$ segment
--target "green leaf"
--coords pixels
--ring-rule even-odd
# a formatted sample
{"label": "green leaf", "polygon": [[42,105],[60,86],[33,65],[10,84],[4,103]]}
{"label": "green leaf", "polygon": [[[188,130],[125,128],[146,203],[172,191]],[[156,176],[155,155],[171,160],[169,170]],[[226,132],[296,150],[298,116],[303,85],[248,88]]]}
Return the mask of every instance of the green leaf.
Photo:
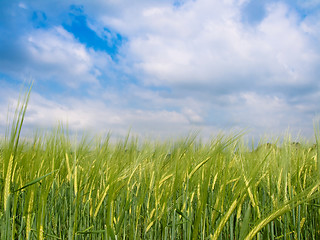
{"label": "green leaf", "polygon": [[56,171],[53,171],[49,173],[36,179],[35,179],[32,181],[28,183],[22,187],[13,191],[14,192],[21,191],[21,190],[30,186],[37,183],[38,182],[42,181],[41,180],[55,172]]}

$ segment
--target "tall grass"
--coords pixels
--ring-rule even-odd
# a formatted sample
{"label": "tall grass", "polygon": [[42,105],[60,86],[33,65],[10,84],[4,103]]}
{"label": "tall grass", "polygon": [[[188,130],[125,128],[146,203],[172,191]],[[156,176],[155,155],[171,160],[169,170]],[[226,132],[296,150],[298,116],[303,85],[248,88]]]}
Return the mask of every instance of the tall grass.
{"label": "tall grass", "polygon": [[34,135],[32,141],[22,141],[19,137],[29,98],[30,89],[19,104],[10,133],[1,143],[0,160],[0,216],[1,222],[0,239],[190,239],[320,239],[320,207],[318,143],[313,147],[304,143],[300,145],[292,144],[289,139],[279,146],[261,143],[257,150],[251,151],[242,143],[241,135],[229,136],[218,136],[206,143],[199,142],[193,134],[182,140],[162,142],[141,142],[129,136],[123,140],[116,143],[110,143],[110,136],[92,141],[86,139],[75,145],[61,126],[51,133]]}

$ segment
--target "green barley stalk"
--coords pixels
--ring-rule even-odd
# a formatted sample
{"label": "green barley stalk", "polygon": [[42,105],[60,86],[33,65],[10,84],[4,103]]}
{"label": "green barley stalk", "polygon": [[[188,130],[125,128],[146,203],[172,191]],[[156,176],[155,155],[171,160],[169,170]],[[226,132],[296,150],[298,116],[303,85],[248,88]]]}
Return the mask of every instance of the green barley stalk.
{"label": "green barley stalk", "polygon": [[320,182],[316,184],[310,189],[305,190],[294,199],[293,200],[286,203],[281,207],[277,209],[268,216],[262,220],[255,226],[253,228],[250,232],[246,237],[245,240],[250,240],[254,238],[260,230],[266,226],[269,223],[280,216],[281,216],[285,213],[288,212],[298,206],[312,199],[315,199],[320,197],[319,186],[320,186]]}
{"label": "green barley stalk", "polygon": [[[23,123],[29,100],[32,87],[32,83],[29,89],[25,94],[23,104],[22,102],[20,109],[20,111],[17,115],[17,111],[16,111],[12,128],[10,143],[10,144],[9,148],[13,151],[10,153],[10,157],[7,165],[5,182],[4,201],[4,211],[7,212],[8,208],[8,200],[10,195],[11,181],[12,183],[13,168],[16,155],[20,136],[21,131]],[[20,102],[19,100],[17,109],[19,108]]]}

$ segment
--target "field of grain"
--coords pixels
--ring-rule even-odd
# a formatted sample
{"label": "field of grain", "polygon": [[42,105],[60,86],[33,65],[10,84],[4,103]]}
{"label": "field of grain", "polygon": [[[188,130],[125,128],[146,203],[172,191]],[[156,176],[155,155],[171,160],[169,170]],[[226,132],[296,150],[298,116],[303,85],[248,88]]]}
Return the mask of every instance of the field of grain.
{"label": "field of grain", "polygon": [[241,135],[229,136],[218,136],[206,143],[196,140],[196,136],[191,135],[184,139],[163,142],[141,141],[130,136],[116,143],[110,143],[110,136],[89,141],[84,139],[75,145],[61,126],[55,132],[36,135],[27,141],[19,138],[30,92],[20,102],[14,119],[5,138],[0,144],[0,239],[189,239],[320,239],[320,169],[318,136],[319,132],[315,130],[316,144],[304,142],[292,144],[290,137],[280,143],[268,144],[261,142],[256,150],[250,149],[242,140]]}

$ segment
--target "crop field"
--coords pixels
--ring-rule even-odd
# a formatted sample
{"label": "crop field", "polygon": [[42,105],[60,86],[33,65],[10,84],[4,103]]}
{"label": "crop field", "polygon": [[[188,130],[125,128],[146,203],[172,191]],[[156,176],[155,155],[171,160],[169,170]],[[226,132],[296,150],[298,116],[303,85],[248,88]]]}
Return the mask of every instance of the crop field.
{"label": "crop field", "polygon": [[249,147],[244,142],[241,135],[227,136],[220,135],[205,143],[200,141],[193,135],[180,140],[161,142],[143,141],[129,136],[117,142],[111,142],[109,136],[92,140],[84,139],[75,144],[61,126],[52,132],[33,136],[27,141],[19,137],[28,102],[30,91],[18,104],[14,119],[8,128],[6,136],[0,143],[0,239],[173,239],[187,240],[192,239],[320,239],[320,169],[318,132],[315,128],[315,143],[308,142],[292,143],[290,138],[270,144],[262,141],[257,148]]}

